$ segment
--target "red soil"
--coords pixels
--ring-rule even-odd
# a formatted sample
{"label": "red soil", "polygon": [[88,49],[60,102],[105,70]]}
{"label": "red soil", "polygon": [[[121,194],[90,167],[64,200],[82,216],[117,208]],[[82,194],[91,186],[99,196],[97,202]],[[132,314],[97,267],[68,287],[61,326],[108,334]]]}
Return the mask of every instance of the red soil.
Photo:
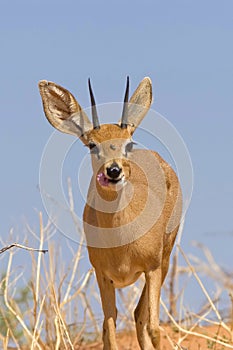
{"label": "red soil", "polygon": [[[191,331],[196,333],[211,337],[212,341],[196,335],[187,335],[186,337],[184,333],[179,333],[179,331],[167,325],[163,325],[161,328],[161,350],[181,349],[184,350],[208,350],[206,349],[220,350],[232,348],[233,350],[233,332],[228,332],[219,325],[214,326],[202,327],[197,327]],[[137,342],[136,335],[134,332],[125,332],[117,334],[117,341],[119,350],[140,350],[139,346]],[[75,349],[84,350],[94,350],[92,349],[101,350],[103,347],[102,342],[96,342],[94,343],[80,345]],[[216,339],[221,340],[224,344],[219,344],[215,342]],[[185,338],[179,343],[179,339],[182,339],[184,336]],[[228,348],[224,343],[232,346]],[[179,346],[176,346],[178,342]]]}

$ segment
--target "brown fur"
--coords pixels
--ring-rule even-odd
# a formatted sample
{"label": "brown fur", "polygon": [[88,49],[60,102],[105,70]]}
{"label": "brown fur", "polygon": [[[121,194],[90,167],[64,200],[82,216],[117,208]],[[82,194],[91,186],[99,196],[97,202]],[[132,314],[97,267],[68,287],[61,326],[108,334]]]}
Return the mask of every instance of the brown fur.
{"label": "brown fur", "polygon": [[[178,231],[181,214],[181,192],[179,182],[175,173],[169,165],[155,152],[144,150],[135,150],[127,154],[123,151],[126,143],[130,141],[134,130],[144,117],[150,106],[152,97],[150,78],[145,78],[140,84],[130,101],[131,114],[129,125],[124,130],[118,125],[103,125],[98,129],[93,130],[90,126],[90,122],[73,96],[66,90],[53,83],[42,81],[39,85],[45,112],[48,119],[55,127],[64,132],[75,134],[87,145],[91,142],[96,144],[99,149],[98,155],[92,154],[93,175],[83,216],[85,234],[87,238],[89,257],[91,262],[95,269],[101,296],[104,315],[103,334],[104,349],[117,350],[115,334],[115,328],[117,313],[115,299],[115,288],[121,288],[135,282],[143,272],[145,276],[145,285],[135,313],[137,336],[141,349],[147,350],[154,349],[160,349],[159,310],[160,290],[167,273],[171,251]],[[116,162],[122,171],[124,185],[120,186],[112,184],[103,187],[97,179],[99,174],[105,174],[112,162]],[[138,104],[142,109],[134,108],[133,103]],[[101,238],[103,242],[107,247],[101,247]],[[115,229],[117,233],[115,242],[114,233]],[[61,113],[65,109],[65,118]],[[105,211],[111,207],[110,213]],[[147,226],[152,219],[152,224]],[[107,233],[102,236],[102,231]],[[138,235],[141,230],[142,234]]]}

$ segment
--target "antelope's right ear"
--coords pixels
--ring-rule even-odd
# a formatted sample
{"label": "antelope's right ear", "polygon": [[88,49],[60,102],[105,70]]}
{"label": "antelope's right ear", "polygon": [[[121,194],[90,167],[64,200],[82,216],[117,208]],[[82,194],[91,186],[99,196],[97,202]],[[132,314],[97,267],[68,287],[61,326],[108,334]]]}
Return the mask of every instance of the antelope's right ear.
{"label": "antelope's right ear", "polygon": [[152,83],[150,78],[149,77],[145,77],[140,83],[130,99],[128,107],[128,123],[133,125],[132,126],[133,132],[141,122],[149,110],[152,102]]}
{"label": "antelope's right ear", "polygon": [[39,88],[45,114],[49,122],[57,129],[62,132],[71,134],[80,137],[88,131],[93,128],[92,124],[89,119],[80,106],[74,97],[69,91],[62,87],[52,82],[49,82],[45,80],[39,81]]}

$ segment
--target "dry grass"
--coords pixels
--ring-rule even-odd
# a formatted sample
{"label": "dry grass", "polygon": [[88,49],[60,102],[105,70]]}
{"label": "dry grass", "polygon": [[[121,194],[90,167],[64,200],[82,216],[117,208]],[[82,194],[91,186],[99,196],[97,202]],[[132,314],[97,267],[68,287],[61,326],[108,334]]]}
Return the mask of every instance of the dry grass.
{"label": "dry grass", "polygon": [[[31,278],[22,286],[23,273],[19,274],[14,269],[14,258],[17,254],[17,250],[10,250],[4,258],[8,259],[7,270],[4,274],[1,281],[1,305],[0,309],[1,323],[5,327],[0,327],[0,341],[3,349],[7,349],[11,345],[20,350],[25,345],[31,344],[28,348],[33,349],[74,349],[74,344],[79,343],[83,337],[83,334],[86,330],[86,323],[88,320],[88,327],[94,329],[96,333],[99,333],[99,327],[87,299],[85,297],[88,289],[91,290],[90,284],[95,285],[92,268],[84,275],[80,277],[78,272],[80,263],[82,259],[81,253],[84,248],[82,245],[73,255],[70,262],[70,266],[66,266],[66,272],[65,270],[63,257],[53,242],[47,242],[48,248],[48,258],[42,253],[31,253],[28,260],[26,259],[31,267]],[[40,214],[40,247],[42,250],[44,237],[44,231],[42,223],[42,216]],[[81,320],[78,314],[76,303],[80,309],[82,303],[83,314]],[[76,324],[70,323],[71,318],[80,322]],[[20,297],[18,294],[24,295],[24,300],[19,301]]]}
{"label": "dry grass", "polygon": [[[16,248],[1,253],[1,260],[7,260],[7,271],[1,271],[3,275],[0,284],[1,289],[0,322],[0,346],[3,350],[12,349],[101,349],[101,331],[100,302],[93,269],[90,269],[81,275],[83,257],[86,253],[85,245],[81,242],[77,251],[65,246],[63,250],[53,242],[54,229],[50,222],[43,226],[42,214],[39,213],[39,234],[28,228],[31,234],[38,242],[39,252],[25,252],[31,272],[29,279],[23,278],[23,272],[19,273],[14,264],[14,260],[18,253]],[[203,252],[206,260],[202,261],[195,258],[190,259],[183,251],[179,244],[179,238],[169,275],[166,282],[161,300],[161,330],[163,345],[163,349],[233,349],[233,335],[232,331],[233,321],[233,282],[229,275],[218,266],[208,249],[204,247],[199,247]],[[137,349],[135,336],[130,333],[134,326],[133,319],[133,313],[143,282],[142,278],[138,283],[118,293],[118,305],[119,315],[118,328],[124,331],[124,341],[120,342],[123,335],[119,335],[120,349]],[[185,293],[191,280],[196,280],[196,285],[205,300],[204,306],[200,310],[190,311],[185,304]],[[216,298],[211,297],[208,292],[200,277],[199,270],[213,279],[217,277]],[[229,296],[227,312],[223,313],[219,311],[218,305],[221,295],[227,291]],[[45,256],[42,251],[48,247],[48,252]],[[63,258],[69,251],[70,259]],[[178,260],[182,259],[182,265]]]}

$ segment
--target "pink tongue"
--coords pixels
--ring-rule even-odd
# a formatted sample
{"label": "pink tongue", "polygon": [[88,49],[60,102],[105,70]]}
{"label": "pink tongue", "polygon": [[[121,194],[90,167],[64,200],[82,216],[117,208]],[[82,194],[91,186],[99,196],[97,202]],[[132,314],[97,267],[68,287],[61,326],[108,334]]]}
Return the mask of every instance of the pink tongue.
{"label": "pink tongue", "polygon": [[108,186],[109,182],[107,178],[104,174],[105,173],[100,173],[97,175],[97,179],[100,185],[104,186]]}

